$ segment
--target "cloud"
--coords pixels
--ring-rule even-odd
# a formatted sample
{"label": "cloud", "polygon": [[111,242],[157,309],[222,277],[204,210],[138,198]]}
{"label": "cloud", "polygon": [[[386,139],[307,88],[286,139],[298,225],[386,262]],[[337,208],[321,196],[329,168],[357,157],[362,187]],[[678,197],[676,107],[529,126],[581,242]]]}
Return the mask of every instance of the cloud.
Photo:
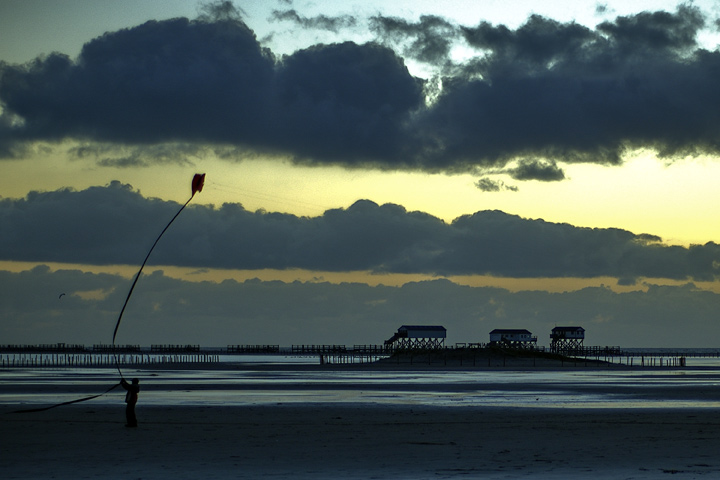
{"label": "cloud", "polygon": [[521,159],[514,166],[498,169],[488,169],[481,173],[485,175],[474,183],[479,190],[486,192],[512,191],[516,192],[520,189],[517,186],[509,185],[500,180],[492,180],[486,175],[500,175],[504,174],[508,175],[515,180],[522,181],[534,180],[546,182],[562,181],[566,179],[563,169],[559,167],[554,161],[549,161],[533,159]]}
{"label": "cloud", "polygon": [[516,191],[518,191],[518,187],[505,184],[503,181],[497,180],[493,180],[484,176],[475,182],[475,186],[480,190],[484,192]]}
{"label": "cloud", "polygon": [[404,45],[402,54],[412,59],[431,64],[440,65],[448,61],[455,40],[459,35],[457,26],[444,18],[432,15],[422,15],[417,23],[401,18],[378,15],[370,18],[370,28],[385,45]]}
{"label": "cloud", "polygon": [[555,162],[546,162],[535,160],[521,160],[517,167],[509,170],[510,176],[516,180],[536,180],[549,182],[550,181],[560,181],[566,179],[563,170],[557,166]]}
{"label": "cloud", "polygon": [[[466,79],[452,81],[433,109],[427,110],[427,132],[438,131],[434,135],[443,147],[437,161],[449,162],[453,159],[479,157],[497,165],[522,156],[570,162],[620,163],[625,150],[636,147],[654,148],[662,155],[678,155],[703,151],[717,153],[716,123],[710,107],[716,95],[712,85],[720,55],[696,48],[696,35],[705,22],[701,13],[693,7],[679,7],[676,13],[644,13],[603,23],[595,31],[574,23],[564,24],[534,15],[516,30],[481,22],[478,26],[462,28],[469,45],[491,52],[466,67]],[[702,98],[711,100],[704,107]]]}
{"label": "cloud", "polygon": [[0,80],[0,98],[3,102],[5,125],[12,114],[23,121],[1,131],[8,152],[14,141],[72,139],[129,145],[196,143],[245,146],[267,152],[286,152],[304,161],[345,162],[366,161],[379,163],[387,157],[400,158],[399,138],[402,122],[422,103],[422,82],[410,76],[401,59],[387,48],[373,44],[359,45],[350,42],[312,47],[295,53],[278,61],[259,45],[252,31],[241,21],[225,20],[211,23],[178,19],[149,23],[130,29],[109,33],[86,44],[76,62],[58,53],[25,65],[6,66]]}
{"label": "cloud", "polygon": [[[516,29],[484,22],[468,27],[437,16],[422,16],[417,22],[379,15],[368,19],[368,27],[377,37],[378,43],[344,42],[311,46],[279,58],[262,46],[236,10],[228,10],[228,2],[223,2],[194,21],[182,18],[151,22],[103,35],[86,43],[76,61],[56,52],[26,65],[0,65],[0,156],[18,156],[29,142],[72,139],[78,142],[97,142],[122,148],[188,144],[280,155],[305,163],[342,165],[352,167],[455,172],[502,168],[521,159],[535,159],[518,172],[518,179],[548,179],[548,173],[558,178],[562,170],[549,168],[527,175],[528,168],[570,162],[620,164],[629,148],[648,148],[666,157],[720,153],[717,86],[720,52],[700,49],[696,39],[709,22],[697,7],[682,5],[674,12],[644,12],[608,20],[593,28],[534,15]],[[306,28],[338,28],[356,23],[351,16],[305,18],[293,9],[275,15]],[[420,79],[409,73],[403,56],[436,68],[440,78]],[[141,165],[154,160],[118,154],[100,163]],[[455,46],[476,53],[461,63],[451,58]]]}
{"label": "cloud", "polygon": [[375,44],[358,45],[351,42],[319,46],[299,51],[283,59],[276,75],[276,101],[272,104],[277,136],[275,143],[308,161],[336,162],[340,158],[344,164],[393,162],[398,165],[405,160],[402,155],[405,151],[403,125],[409,118],[409,113],[419,107],[422,101],[422,82],[410,76],[402,60],[390,50]]}
{"label": "cloud", "polygon": [[636,15],[619,17],[613,22],[604,22],[598,25],[598,31],[606,34],[616,41],[616,48],[621,51],[643,54],[649,52],[658,53],[663,56],[668,51],[673,51],[682,54],[693,48],[697,47],[697,32],[705,26],[705,21],[699,9],[681,5],[675,14],[661,11],[655,12],[643,12]]}
{"label": "cloud", "polygon": [[[712,340],[720,334],[720,322],[708,322],[720,306],[720,295],[694,288],[691,284],[677,287],[648,286],[647,291],[616,293],[606,288],[587,288],[576,292],[552,293],[537,291],[510,292],[504,289],[460,286],[445,280],[411,282],[399,287],[373,286],[356,283],[249,281],[196,282],[171,278],[158,271],[146,270],[147,274],[140,279],[124,315],[117,339],[119,344],[199,344],[206,347],[224,347],[229,344],[279,344],[286,347],[295,344],[381,344],[404,323],[443,324],[448,330],[448,342],[488,342],[488,332],[495,328],[526,328],[539,337],[539,345],[549,345],[549,331],[561,321],[586,328],[586,345],[620,345],[624,347],[712,347]],[[88,273],[77,270],[51,270],[43,265],[31,270],[15,273],[0,270],[0,335],[5,343],[16,344],[56,343],[109,344],[119,309],[122,305],[131,280],[114,275]],[[705,342],[698,340],[697,331],[702,331]],[[67,292],[62,300],[58,300],[58,291]],[[101,291],[103,295],[84,295],[92,291]]]}
{"label": "cloud", "polygon": [[602,15],[607,13],[610,11],[610,7],[605,3],[597,3],[595,9],[595,14],[598,15]]}
{"label": "cloud", "polygon": [[[720,246],[714,243],[685,247],[664,245],[656,236],[615,229],[594,229],[523,218],[498,211],[483,211],[459,217],[449,224],[431,215],[392,204],[379,205],[363,199],[344,209],[331,209],[316,218],[262,211],[250,212],[238,204],[225,204],[220,208],[192,205],[186,209],[155,251],[150,263],[205,268],[256,269],[301,269],[325,271],[363,271],[449,275],[492,275],[506,277],[614,277],[626,282],[644,277],[674,279],[715,280],[720,272]],[[0,199],[0,260],[89,264],[138,264],[161,228],[180,207],[174,202],[145,198],[128,186],[115,181],[106,187],[94,187],[79,191],[65,189],[52,192],[32,192],[24,199]]]}
{"label": "cloud", "polygon": [[231,21],[242,21],[242,17],[247,14],[242,8],[238,7],[230,0],[219,0],[212,2],[200,4],[199,9],[198,21],[210,22],[230,20]]}
{"label": "cloud", "polygon": [[282,11],[278,10],[273,10],[271,19],[278,21],[290,21],[295,23],[303,28],[310,28],[330,31],[336,33],[342,29],[356,26],[358,22],[356,18],[349,15],[344,15],[333,17],[321,14],[314,17],[306,17],[300,14],[294,9],[290,9]]}
{"label": "cloud", "polygon": [[207,153],[208,149],[194,144],[184,143],[168,143],[156,144],[140,147],[131,145],[122,146],[92,142],[72,146],[67,152],[77,158],[94,158],[99,166],[110,166],[122,168],[127,167],[138,167],[162,164],[172,164],[187,165],[192,164],[192,160],[198,158]]}
{"label": "cloud", "polygon": [[257,141],[273,76],[274,61],[259,45],[253,32],[241,21],[226,20],[210,23],[179,18],[160,22],[151,21],[136,27],[106,34],[85,44],[77,62],[58,52],[25,65],[6,66],[0,80],[0,96],[5,110],[22,118],[24,123],[8,132],[20,140],[73,138],[84,140],[140,144],[159,143],[184,139],[188,141]]}

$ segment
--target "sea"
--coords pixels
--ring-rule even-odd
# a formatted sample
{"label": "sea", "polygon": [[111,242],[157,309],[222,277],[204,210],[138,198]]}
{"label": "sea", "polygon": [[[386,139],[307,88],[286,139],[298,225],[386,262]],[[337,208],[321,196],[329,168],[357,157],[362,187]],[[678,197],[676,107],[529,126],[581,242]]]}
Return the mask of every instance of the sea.
{"label": "sea", "polygon": [[[289,355],[221,356],[216,363],[208,367],[139,368],[130,366],[121,367],[124,378],[138,378],[141,386],[140,406],[237,406],[298,404],[395,405],[402,406],[548,408],[720,408],[720,358],[689,357],[685,367],[640,368],[572,367],[553,369],[416,369],[393,370],[368,367],[358,368],[311,368],[318,363],[318,357],[296,357]],[[0,368],[0,406],[44,407],[102,393],[118,383],[119,373],[114,367],[70,367]],[[122,404],[125,393],[120,387],[82,404]]]}

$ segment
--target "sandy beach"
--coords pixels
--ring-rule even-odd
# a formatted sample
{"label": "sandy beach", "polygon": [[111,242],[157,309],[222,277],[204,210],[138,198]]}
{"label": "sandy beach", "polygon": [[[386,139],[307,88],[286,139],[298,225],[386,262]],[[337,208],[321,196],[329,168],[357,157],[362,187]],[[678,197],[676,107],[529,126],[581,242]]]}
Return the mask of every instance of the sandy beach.
{"label": "sandy beach", "polygon": [[[116,374],[112,369],[88,370],[2,371],[4,398],[32,398],[31,403],[6,401],[0,405],[0,478],[7,479],[166,479],[438,479],[449,478],[508,479],[595,479],[720,478],[720,390],[716,368],[674,370],[583,367],[494,369],[446,369],[416,365],[410,369],[389,364],[372,366],[258,365],[225,364],[192,369],[187,365],[164,369],[138,368],[125,373],[140,376],[143,388],[137,410],[139,428],[125,428],[123,394],[115,392],[99,399],[32,413],[11,413],[19,409],[52,405],[52,399],[72,399],[99,392]],[[605,407],[618,401],[631,407]],[[557,401],[566,402],[566,409],[554,406]]]}
{"label": "sandy beach", "polygon": [[181,478],[225,479],[236,478],[364,479],[487,478],[597,478],[618,479],[685,478],[718,478],[720,474],[720,411],[713,409],[539,409],[300,404],[235,407],[138,406],[139,429],[124,428],[123,404],[113,406],[85,403],[32,414],[11,414],[13,406],[2,407],[2,446],[0,450],[0,474],[4,479],[75,478],[122,478],[126,479]]}

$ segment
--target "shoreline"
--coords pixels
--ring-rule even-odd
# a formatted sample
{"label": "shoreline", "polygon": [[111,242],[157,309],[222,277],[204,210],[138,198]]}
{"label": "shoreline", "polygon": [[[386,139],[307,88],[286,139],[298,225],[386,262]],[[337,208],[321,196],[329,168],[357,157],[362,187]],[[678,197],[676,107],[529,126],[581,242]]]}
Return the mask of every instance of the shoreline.
{"label": "shoreline", "polygon": [[[434,367],[392,367],[379,369],[360,366],[234,364],[218,369],[211,363],[207,369],[191,365],[173,365],[169,368],[126,368],[122,374],[128,379],[140,377],[144,405],[185,406],[238,406],[272,404],[276,402],[299,404],[321,402],[336,406],[351,403],[362,403],[370,406],[395,404],[456,407],[473,407],[515,405],[524,408],[640,408],[677,407],[702,408],[720,408],[720,369],[677,369],[589,368],[585,367],[493,369]],[[118,382],[120,377],[115,369],[71,369],[26,371],[18,369],[5,375],[0,370],[0,384],[4,393],[0,397],[0,406],[10,403],[25,403],[25,408],[48,406],[100,393]],[[119,394],[101,398],[92,402],[109,404],[124,393],[118,389]]]}

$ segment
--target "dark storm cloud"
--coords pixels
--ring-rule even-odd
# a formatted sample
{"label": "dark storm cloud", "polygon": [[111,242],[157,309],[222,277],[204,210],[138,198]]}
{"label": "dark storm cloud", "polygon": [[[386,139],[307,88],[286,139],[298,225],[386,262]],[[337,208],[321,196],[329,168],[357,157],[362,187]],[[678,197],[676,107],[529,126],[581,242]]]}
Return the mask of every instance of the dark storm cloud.
{"label": "dark storm cloud", "polygon": [[125,143],[153,143],[177,140],[255,142],[264,130],[262,126],[269,85],[273,78],[274,60],[260,48],[253,33],[242,23],[228,20],[211,23],[176,19],[160,22],[149,22],[134,28],[106,34],[86,44],[76,62],[64,55],[56,53],[23,66],[11,66],[4,69],[0,83],[0,98],[5,109],[24,119],[24,123],[15,129],[19,138],[36,139],[74,138]]}
{"label": "dark storm cloud", "polygon": [[[403,168],[448,172],[500,167],[523,158],[560,162],[620,163],[627,148],[647,147],[667,156],[720,152],[719,88],[720,52],[699,49],[696,36],[708,23],[699,9],[682,5],[674,12],[645,12],[604,22],[594,28],[533,16],[516,29],[481,21],[463,27],[436,16],[423,16],[417,22],[377,15],[366,23],[380,43],[314,45],[278,59],[262,46],[236,11],[219,11],[196,20],[178,19],[149,23],[103,35],[87,43],[76,61],[57,52],[24,65],[0,65],[0,155],[16,156],[25,141],[73,139],[119,145],[136,145],[194,143],[290,156],[297,161],[392,169]],[[309,28],[334,28],[352,24],[351,17],[306,18],[292,10],[275,14]],[[410,75],[401,55],[438,67],[443,78],[424,81]],[[470,47],[477,55],[461,64],[453,64],[450,53],[455,45]],[[560,177],[560,170],[547,170],[534,178]],[[120,155],[120,163],[142,164],[138,159]]]}
{"label": "dark storm cloud", "polygon": [[[550,332],[559,320],[586,328],[586,344],[643,347],[712,347],[720,332],[720,322],[710,322],[720,307],[720,295],[686,285],[676,287],[646,286],[646,291],[616,293],[606,288],[587,288],[579,291],[559,293],[524,291],[513,293],[503,289],[462,286],[443,280],[408,283],[400,287],[372,286],[355,283],[249,281],[198,282],[179,280],[150,269],[139,281],[118,333],[118,344],[195,344],[224,347],[229,344],[346,344],[383,344],[403,323],[442,324],[448,329],[448,344],[459,342],[487,342],[489,332],[496,328],[526,328],[539,337],[539,344],[548,345]],[[18,344],[57,343],[109,344],[119,309],[132,280],[114,275],[84,273],[76,270],[53,270],[39,265],[31,270],[15,273],[0,270],[0,336],[4,343]],[[58,291],[66,292],[61,301]]]}
{"label": "dark storm cloud", "polygon": [[0,82],[0,93],[7,120],[13,115],[24,120],[2,130],[7,150],[10,140],[56,140],[67,138],[129,144],[147,144],[167,142],[198,142],[236,145],[268,151],[285,151],[303,160],[352,162],[359,158],[378,163],[389,155],[396,158],[401,124],[422,102],[422,82],[410,76],[401,59],[388,49],[374,44],[360,45],[353,43],[321,45],[302,50],[276,62],[272,55],[260,47],[252,31],[239,20],[207,22],[177,19],[161,22],[149,22],[138,27],[107,34],[86,44],[76,63],[60,53],[37,59],[29,65],[5,67]]}
{"label": "dark storm cloud", "polygon": [[[423,212],[410,212],[397,205],[359,201],[346,209],[334,209],[312,218],[260,211],[250,212],[238,204],[226,204],[219,208],[191,205],[176,222],[153,254],[152,263],[203,268],[260,269],[301,269],[335,271],[369,270],[380,273],[390,272],[453,275],[485,274],[508,277],[588,277],[611,276],[630,284],[640,277],[677,279],[714,280],[720,273],[720,247],[714,243],[685,247],[664,245],[658,237],[615,229],[592,229],[523,218],[496,211],[483,211],[460,217],[449,224]],[[33,192],[23,199],[0,199],[0,259],[45,262],[62,262],[88,264],[138,264],[160,229],[177,210],[178,204],[143,197],[128,186],[116,182],[106,187],[94,187],[82,191],[62,190],[44,193]]]}
{"label": "dark storm cloud", "polygon": [[696,49],[696,35],[705,22],[699,10],[689,7],[679,7],[676,13],[644,13],[603,23],[595,31],[574,23],[564,24],[535,15],[516,30],[481,22],[478,26],[462,28],[469,45],[491,52],[466,68],[467,80],[457,78],[449,84],[435,106],[427,112],[426,132],[434,132],[436,148],[444,153],[438,159],[449,163],[463,157],[469,161],[481,153],[487,163],[501,163],[518,156],[553,158],[569,162],[581,161],[617,164],[626,148],[641,146],[654,148],[664,155],[718,151],[718,133],[720,126],[713,111],[720,100],[715,84],[720,63],[720,53]]}
{"label": "dark storm cloud", "polygon": [[340,44],[317,46],[297,52],[285,58],[277,71],[274,108],[272,116],[276,121],[273,127],[277,132],[276,144],[307,161],[342,159],[343,163],[371,162],[378,163],[382,159],[400,163],[405,161],[401,156],[403,144],[397,140],[403,137],[403,125],[409,113],[419,107],[422,99],[422,83],[410,76],[401,59],[388,49],[375,44],[357,45],[351,41]]}
{"label": "dark storm cloud", "polygon": [[697,41],[696,37],[699,30],[705,26],[705,21],[699,10],[686,6],[680,6],[676,14],[671,14],[667,12],[645,12],[632,16],[619,17],[613,22],[605,22],[598,25],[598,31],[606,34],[616,42],[616,46],[620,51],[636,53],[655,52],[664,56],[666,51],[674,51],[681,54],[697,46]]}

